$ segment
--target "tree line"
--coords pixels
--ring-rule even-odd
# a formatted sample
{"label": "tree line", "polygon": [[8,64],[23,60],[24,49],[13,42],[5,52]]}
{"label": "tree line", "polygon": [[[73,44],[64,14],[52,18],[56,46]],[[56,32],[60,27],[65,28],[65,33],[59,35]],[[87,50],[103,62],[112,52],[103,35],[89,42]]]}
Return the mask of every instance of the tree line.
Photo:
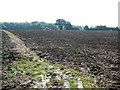
{"label": "tree line", "polygon": [[68,21],[63,20],[65,19],[57,19],[55,23],[51,23],[41,22],[36,21],[32,22],[19,22],[21,23],[16,22],[12,23],[14,22],[4,22],[0,23],[1,29],[10,30],[119,30],[119,28],[117,27],[109,27],[103,26],[89,27],[87,25],[82,27],[83,26],[77,26],[73,25]]}
{"label": "tree line", "polygon": [[87,24],[84,28],[84,30],[119,30],[119,28],[117,27],[108,27],[100,25],[101,26],[92,27],[88,27]]}

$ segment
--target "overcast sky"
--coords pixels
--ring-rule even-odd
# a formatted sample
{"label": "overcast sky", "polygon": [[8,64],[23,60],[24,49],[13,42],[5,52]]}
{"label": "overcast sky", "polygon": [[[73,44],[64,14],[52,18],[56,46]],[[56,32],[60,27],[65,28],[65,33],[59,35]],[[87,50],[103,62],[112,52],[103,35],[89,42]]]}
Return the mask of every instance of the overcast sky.
{"label": "overcast sky", "polygon": [[66,19],[64,20],[69,21],[74,25],[86,25],[93,26],[99,25],[114,26],[118,26],[118,1],[120,0],[0,0],[0,22],[24,22],[29,21],[27,22],[38,21],[44,21],[50,23],[55,23],[55,20],[58,19]]}

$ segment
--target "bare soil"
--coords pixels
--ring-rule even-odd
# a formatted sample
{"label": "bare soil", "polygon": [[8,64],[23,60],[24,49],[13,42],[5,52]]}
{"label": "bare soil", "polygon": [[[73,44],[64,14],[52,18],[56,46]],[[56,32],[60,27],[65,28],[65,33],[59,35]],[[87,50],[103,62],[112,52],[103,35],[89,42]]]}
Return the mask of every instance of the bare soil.
{"label": "bare soil", "polygon": [[[16,35],[20,38],[20,39],[24,41],[27,47],[36,52],[41,58],[45,58],[54,64],[55,63],[61,64],[79,71],[85,72],[88,74],[93,74],[96,76],[97,80],[97,84],[102,87],[114,87],[119,88],[120,86],[120,80],[119,71],[118,64],[119,66],[118,57],[118,31],[73,31],[57,31],[37,30],[15,30],[11,30],[9,31]],[[9,41],[5,40],[6,46],[7,47]],[[15,45],[10,44],[11,45],[7,48],[12,47]],[[14,60],[18,58],[14,58],[10,60]],[[8,51],[6,48],[5,51]],[[8,55],[12,55],[14,54],[10,54]],[[7,63],[5,62],[3,61],[3,63]],[[7,56],[5,55],[4,55],[5,57]]]}

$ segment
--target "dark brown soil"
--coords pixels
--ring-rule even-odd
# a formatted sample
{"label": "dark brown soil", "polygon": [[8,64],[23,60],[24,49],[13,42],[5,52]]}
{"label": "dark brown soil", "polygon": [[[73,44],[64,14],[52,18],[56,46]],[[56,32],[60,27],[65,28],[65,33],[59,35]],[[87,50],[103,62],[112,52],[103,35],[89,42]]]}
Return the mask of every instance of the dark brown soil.
{"label": "dark brown soil", "polygon": [[22,40],[25,42],[26,46],[35,51],[39,56],[43,58],[47,58],[51,63],[57,63],[65,65],[76,70],[85,72],[89,74],[93,74],[95,75],[97,79],[97,83],[102,87],[120,87],[120,80],[119,71],[118,64],[119,66],[118,57],[118,32],[116,31],[58,31],[36,30],[30,30],[26,31],[18,30],[13,30],[9,31],[16,35]]}

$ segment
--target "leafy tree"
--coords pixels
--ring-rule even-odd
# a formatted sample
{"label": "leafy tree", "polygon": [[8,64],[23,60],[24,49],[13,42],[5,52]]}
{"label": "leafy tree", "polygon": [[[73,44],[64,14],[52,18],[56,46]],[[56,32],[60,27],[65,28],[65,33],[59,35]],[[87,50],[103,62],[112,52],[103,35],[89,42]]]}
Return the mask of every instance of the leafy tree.
{"label": "leafy tree", "polygon": [[57,19],[56,22],[56,24],[60,30],[73,30],[73,27],[70,22],[66,21],[63,19]]}
{"label": "leafy tree", "polygon": [[58,25],[58,27],[60,30],[64,30],[64,29],[66,22],[64,19],[57,19],[56,21],[56,25]]}
{"label": "leafy tree", "polygon": [[64,29],[67,30],[72,30],[73,28],[70,22],[66,22],[65,26],[64,24]]}
{"label": "leafy tree", "polygon": [[84,30],[89,30],[89,27],[86,25],[84,28]]}

